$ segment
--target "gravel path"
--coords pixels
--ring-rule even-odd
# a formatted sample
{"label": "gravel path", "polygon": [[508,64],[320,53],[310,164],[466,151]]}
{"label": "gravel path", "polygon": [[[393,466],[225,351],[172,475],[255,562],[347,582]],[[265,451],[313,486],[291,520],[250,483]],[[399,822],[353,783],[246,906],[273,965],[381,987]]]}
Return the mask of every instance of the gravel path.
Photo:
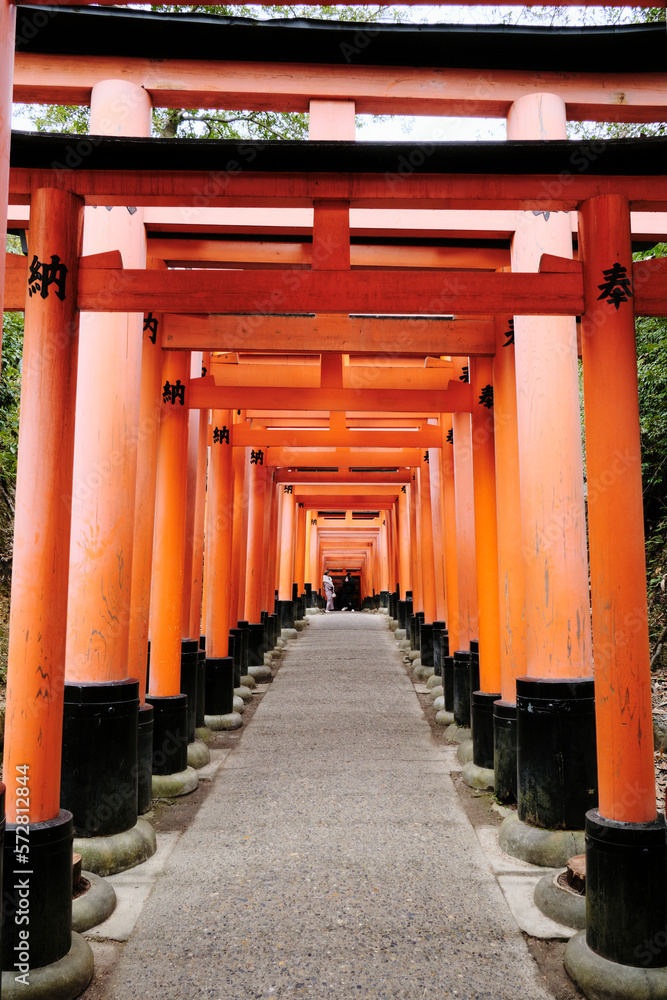
{"label": "gravel path", "polygon": [[548,996],[456,796],[440,748],[436,746],[382,616],[338,613],[319,617],[288,647],[282,666],[237,747],[227,758],[193,824],[180,838],[148,900],[104,992],[108,1000],[170,1000],[275,998],[326,998],[330,1000],[444,1000],[544,1000]]}

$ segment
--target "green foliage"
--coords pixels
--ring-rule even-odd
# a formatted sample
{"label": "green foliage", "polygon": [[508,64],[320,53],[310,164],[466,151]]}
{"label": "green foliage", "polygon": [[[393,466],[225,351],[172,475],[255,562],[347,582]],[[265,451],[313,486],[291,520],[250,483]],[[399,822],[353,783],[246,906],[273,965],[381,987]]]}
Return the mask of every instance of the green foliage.
{"label": "green foliage", "polygon": [[0,477],[11,484],[15,480],[18,443],[18,426],[20,395],[20,370],[23,334],[23,313],[5,313],[3,325],[2,364],[2,376],[0,380]]}

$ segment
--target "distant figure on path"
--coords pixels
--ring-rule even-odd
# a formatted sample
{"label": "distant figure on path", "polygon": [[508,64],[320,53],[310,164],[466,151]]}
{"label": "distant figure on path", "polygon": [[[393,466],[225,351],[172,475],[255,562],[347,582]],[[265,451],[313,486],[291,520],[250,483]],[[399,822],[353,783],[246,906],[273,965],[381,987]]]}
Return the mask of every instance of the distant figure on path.
{"label": "distant figure on path", "polygon": [[335,590],[333,580],[326,569],[323,576],[323,585],[326,597],[326,602],[325,614],[334,610],[334,602]]}
{"label": "distant figure on path", "polygon": [[348,608],[352,611],[355,611],[354,605],[355,583],[348,570],[343,582],[343,597],[344,605],[341,610],[347,610]]}

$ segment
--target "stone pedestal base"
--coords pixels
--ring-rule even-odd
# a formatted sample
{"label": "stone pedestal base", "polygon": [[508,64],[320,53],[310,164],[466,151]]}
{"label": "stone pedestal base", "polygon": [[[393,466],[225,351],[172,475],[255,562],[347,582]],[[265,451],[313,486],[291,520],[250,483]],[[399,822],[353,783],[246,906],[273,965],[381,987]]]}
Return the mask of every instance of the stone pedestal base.
{"label": "stone pedestal base", "polygon": [[565,969],[577,985],[589,1000],[656,1000],[667,996],[667,968],[641,968],[624,965],[602,958],[590,949],[586,943],[585,931],[581,931],[570,939],[565,950]]}
{"label": "stone pedestal base", "polygon": [[[147,820],[139,819],[134,827],[126,831],[105,837],[87,838],[74,838],[73,851],[82,855],[82,868],[102,876],[106,876],[130,869],[142,863],[155,854],[157,848],[155,832]],[[155,797],[155,776],[152,777],[153,797]]]}

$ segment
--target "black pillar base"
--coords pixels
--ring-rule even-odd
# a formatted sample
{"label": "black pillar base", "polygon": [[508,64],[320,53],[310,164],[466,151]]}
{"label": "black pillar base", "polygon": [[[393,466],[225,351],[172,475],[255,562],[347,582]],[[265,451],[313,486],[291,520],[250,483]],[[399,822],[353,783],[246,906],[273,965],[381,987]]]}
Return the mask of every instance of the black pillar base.
{"label": "black pillar base", "polygon": [[389,608],[389,591],[384,590],[380,592],[380,606],[384,608],[385,607]]}
{"label": "black pillar base", "polygon": [[139,682],[131,677],[122,681],[66,683],[64,692],[63,733],[60,806],[72,814],[74,832],[81,837],[109,836],[129,830],[137,823],[138,743],[139,711]]}
{"label": "black pillar base", "polygon": [[149,811],[151,807],[152,791],[152,783],[151,779],[152,771],[153,740],[154,711],[152,705],[144,704],[139,711],[138,738],[138,759],[137,764],[138,782],[138,814],[141,815]]}
{"label": "black pillar base", "polygon": [[519,820],[546,829],[583,830],[586,813],[597,805],[597,771],[594,687],[592,678],[549,678],[519,677],[517,683],[517,750],[518,783],[517,796]]}
{"label": "black pillar base", "polygon": [[445,712],[454,712],[454,656],[443,656],[442,661],[442,685],[445,690]]}
{"label": "black pillar base", "polygon": [[585,816],[586,846],[586,944],[601,957],[620,964],[647,969],[667,967],[667,843],[664,817],[660,815],[652,822],[634,824],[608,820],[592,809]]}
{"label": "black pillar base", "polygon": [[[25,825],[7,823],[4,846],[4,883],[2,901],[2,969],[16,976],[57,962],[67,954],[71,947],[72,869],[73,817],[68,810],[60,810],[59,815],[51,820]],[[29,861],[24,865],[16,862],[18,857],[26,857]]]}
{"label": "black pillar base", "polygon": [[264,654],[266,650],[265,629],[264,624],[250,623],[248,627],[249,629],[248,652],[248,667],[259,666],[264,666]]}
{"label": "black pillar base", "polygon": [[281,628],[294,628],[294,603],[290,600],[281,600],[278,602],[280,611]]}
{"label": "black pillar base", "polygon": [[493,770],[494,766],[494,743],[493,710],[494,703],[499,697],[498,693],[492,694],[475,690],[472,694],[471,713],[473,749],[473,762],[476,766]]}
{"label": "black pillar base", "polygon": [[[230,629],[229,633],[228,648],[228,655],[233,657],[234,669],[234,687],[239,687],[242,673],[242,641],[241,630],[237,629]],[[246,668],[243,672],[247,674],[247,663]]]}
{"label": "black pillar base", "polygon": [[197,692],[196,703],[195,724],[197,729],[201,728],[205,726],[204,715],[205,717],[205,687],[206,665],[206,637],[200,634],[197,668]]}
{"label": "black pillar base", "polygon": [[494,760],[495,791],[496,797],[504,802],[515,802],[517,797],[517,739],[516,704],[499,700],[494,703],[493,712]]}
{"label": "black pillar base", "polygon": [[240,633],[241,647],[240,668],[241,676],[247,675],[249,663],[249,622],[244,620],[236,622]]}
{"label": "black pillar base", "polygon": [[460,726],[467,728],[471,726],[470,701],[470,653],[466,650],[460,650],[454,653],[453,674],[453,710],[455,722]]}
{"label": "black pillar base", "polygon": [[181,639],[181,669],[180,692],[187,696],[187,734],[189,743],[193,743],[195,739],[197,700],[197,677],[199,653],[199,639]]}
{"label": "black pillar base", "polygon": [[423,622],[420,626],[420,642],[421,660],[422,666],[434,668],[434,628],[432,624]]}
{"label": "black pillar base", "polygon": [[210,716],[220,716],[230,714],[234,711],[233,705],[234,691],[234,662],[233,657],[210,657],[206,659],[206,696],[205,700],[206,708],[205,715]]}
{"label": "black pillar base", "polygon": [[180,694],[172,696],[148,696],[146,700],[154,709],[153,753],[152,762],[152,774],[161,776],[175,774],[185,770],[187,766],[187,695]]}

